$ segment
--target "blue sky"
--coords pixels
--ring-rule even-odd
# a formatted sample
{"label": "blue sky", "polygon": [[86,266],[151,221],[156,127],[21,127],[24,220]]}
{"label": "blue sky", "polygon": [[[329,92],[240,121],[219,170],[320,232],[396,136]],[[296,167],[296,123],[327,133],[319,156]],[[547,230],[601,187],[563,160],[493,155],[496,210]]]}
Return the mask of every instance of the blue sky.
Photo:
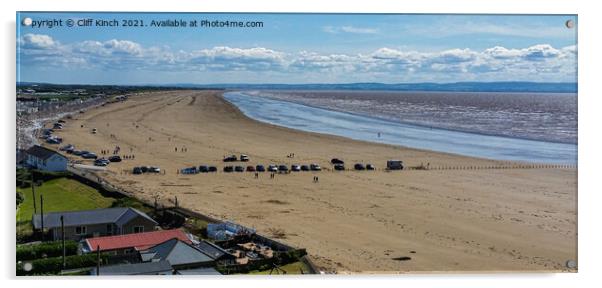
{"label": "blue sky", "polygon": [[[399,83],[416,82],[503,81],[575,82],[577,65],[576,28],[569,29],[564,25],[567,20],[577,21],[576,16],[484,15],[414,15],[314,14],[205,14],[119,13],[17,13],[18,25],[26,16],[36,21],[50,19],[74,20],[85,19],[137,19],[143,21],[146,27],[36,27],[17,25],[17,79],[21,81],[64,83],[114,84],[217,83],[334,83],[367,82]],[[180,28],[150,27],[151,20],[177,20],[263,21],[263,28]]]}

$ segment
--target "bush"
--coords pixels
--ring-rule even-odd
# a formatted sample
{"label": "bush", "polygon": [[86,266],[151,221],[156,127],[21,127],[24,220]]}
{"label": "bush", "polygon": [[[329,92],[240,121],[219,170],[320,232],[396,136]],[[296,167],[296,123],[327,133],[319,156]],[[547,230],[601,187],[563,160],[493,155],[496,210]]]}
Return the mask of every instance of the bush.
{"label": "bush", "polygon": [[[29,245],[23,245],[17,246],[16,253],[16,257],[17,261],[31,260],[35,259],[39,259],[44,257],[49,258],[54,257],[58,257],[62,256],[62,241],[55,241],[53,242],[48,242],[39,244]],[[67,256],[77,254],[78,247],[78,243],[70,240],[65,242],[65,251]]]}
{"label": "bush", "polygon": [[24,197],[22,193],[18,192],[16,192],[16,203],[17,207],[24,201]]}
{"label": "bush", "polygon": [[[82,268],[93,267],[97,265],[97,254],[93,253],[91,254],[67,256],[65,260],[66,265],[63,269],[62,257],[58,257],[43,259],[39,259],[31,261],[32,268],[29,272],[23,269],[24,263],[17,263],[17,276],[32,275],[40,275],[57,274],[64,269],[78,269]],[[105,254],[101,254],[101,265],[108,263],[109,256]]]}

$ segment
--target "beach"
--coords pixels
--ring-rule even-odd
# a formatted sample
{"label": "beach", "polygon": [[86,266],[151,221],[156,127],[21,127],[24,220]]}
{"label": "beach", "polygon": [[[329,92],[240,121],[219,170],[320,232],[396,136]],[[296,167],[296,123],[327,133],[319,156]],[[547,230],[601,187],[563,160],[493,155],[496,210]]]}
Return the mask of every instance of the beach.
{"label": "beach", "polygon": [[[312,260],[324,271],[342,273],[382,273],[479,271],[570,271],[564,266],[567,260],[577,260],[577,170],[572,168],[502,169],[466,169],[383,171],[387,159],[401,159],[408,168],[423,165],[435,167],[480,167],[513,166],[507,161],[489,160],[350,139],[342,137],[294,130],[252,120],[221,97],[223,91],[170,91],[135,95],[125,101],[92,108],[81,114],[76,114],[55,134],[78,149],[92,151],[103,157],[101,150],[113,151],[119,145],[119,155],[134,155],[133,159],[111,164],[99,175],[107,181],[147,201],[173,202],[176,196],[179,205],[213,217],[230,220],[255,228],[260,233],[292,245],[306,248]],[[295,172],[277,175],[272,179],[267,171],[255,178],[254,173],[222,173],[223,156],[247,154],[251,161],[227,165],[319,164],[325,169],[320,172]],[[376,164],[377,171],[331,171],[330,158],[344,159],[349,170],[355,162]],[[203,164],[218,166],[218,173],[184,175],[177,173],[179,169]],[[134,166],[159,166],[166,173],[137,175],[129,173]],[[68,155],[72,160],[83,161],[80,157]]]}

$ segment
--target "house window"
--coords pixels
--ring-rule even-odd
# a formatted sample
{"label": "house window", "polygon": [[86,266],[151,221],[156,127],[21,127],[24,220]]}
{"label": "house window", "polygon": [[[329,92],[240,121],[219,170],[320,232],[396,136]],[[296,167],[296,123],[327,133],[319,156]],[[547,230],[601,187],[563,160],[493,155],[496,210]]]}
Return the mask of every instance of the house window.
{"label": "house window", "polygon": [[87,230],[86,226],[76,226],[75,229],[75,234],[79,235],[83,235],[87,234]]}
{"label": "house window", "polygon": [[133,233],[143,233],[144,231],[144,226],[134,226],[133,229]]}

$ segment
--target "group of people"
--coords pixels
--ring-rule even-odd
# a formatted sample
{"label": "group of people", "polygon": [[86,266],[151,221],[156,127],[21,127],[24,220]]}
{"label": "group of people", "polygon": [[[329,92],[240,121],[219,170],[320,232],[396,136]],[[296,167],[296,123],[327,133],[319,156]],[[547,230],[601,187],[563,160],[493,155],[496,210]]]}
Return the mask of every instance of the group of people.
{"label": "group of people", "polygon": [[[180,150],[180,152],[187,152],[187,147],[181,147]],[[175,152],[178,152],[178,147],[175,147]]]}

